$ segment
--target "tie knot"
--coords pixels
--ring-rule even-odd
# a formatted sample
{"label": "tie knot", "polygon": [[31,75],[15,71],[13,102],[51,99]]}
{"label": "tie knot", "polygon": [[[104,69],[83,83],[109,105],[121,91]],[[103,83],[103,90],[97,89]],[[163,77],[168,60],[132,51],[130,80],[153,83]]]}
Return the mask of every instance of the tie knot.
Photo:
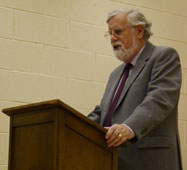
{"label": "tie knot", "polygon": [[132,64],[131,63],[127,63],[125,67],[125,70],[129,70],[131,68]]}

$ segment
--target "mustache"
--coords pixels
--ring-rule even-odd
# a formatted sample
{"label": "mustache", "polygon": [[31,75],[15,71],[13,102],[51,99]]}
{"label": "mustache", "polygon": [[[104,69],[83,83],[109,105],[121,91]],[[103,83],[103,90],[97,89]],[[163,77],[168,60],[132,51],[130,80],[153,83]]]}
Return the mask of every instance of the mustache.
{"label": "mustache", "polygon": [[119,41],[118,41],[111,43],[111,44],[113,48],[113,50],[118,50],[122,48],[123,49],[124,49],[124,45]]}
{"label": "mustache", "polygon": [[122,45],[123,47],[123,44],[119,41],[114,42],[110,43],[112,44],[112,46],[118,45]]}

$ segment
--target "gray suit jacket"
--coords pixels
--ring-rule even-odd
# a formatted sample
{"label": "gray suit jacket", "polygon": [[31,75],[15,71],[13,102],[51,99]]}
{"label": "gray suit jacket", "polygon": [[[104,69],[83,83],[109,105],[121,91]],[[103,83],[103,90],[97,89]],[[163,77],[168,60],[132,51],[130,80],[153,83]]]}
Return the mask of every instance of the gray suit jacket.
{"label": "gray suit jacket", "polygon": [[[140,55],[136,64],[132,70],[131,74],[128,79],[119,100],[115,111],[113,115],[112,122],[113,124],[120,123],[125,123],[133,130],[136,136],[131,142],[130,147],[118,147],[119,162],[119,166],[118,170],[182,170],[180,151],[180,143],[178,135],[177,115],[178,105],[181,83],[181,67],[178,53],[172,48],[160,46],[155,46],[148,42]],[[105,92],[100,105],[96,107],[94,111],[88,115],[90,119],[102,125],[103,125],[105,119],[114,93],[125,65],[125,63],[123,63],[112,72],[108,81]]]}

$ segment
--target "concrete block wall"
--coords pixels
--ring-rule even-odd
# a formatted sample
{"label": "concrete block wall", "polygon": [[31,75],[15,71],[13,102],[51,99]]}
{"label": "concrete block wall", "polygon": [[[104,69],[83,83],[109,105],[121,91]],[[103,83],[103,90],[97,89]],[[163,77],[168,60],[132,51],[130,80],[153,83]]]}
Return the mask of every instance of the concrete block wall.
{"label": "concrete block wall", "polygon": [[[183,73],[183,81],[179,109],[179,123],[182,146],[182,150],[184,166],[184,170],[187,170],[187,111],[187,61],[186,57],[187,51],[187,13],[186,8],[187,2],[184,0],[164,0],[151,1],[145,0],[46,0],[0,0],[0,19],[1,23],[0,32],[0,80],[1,84],[0,93],[0,109],[29,103],[58,98],[86,115],[93,109],[96,104],[99,104],[105,88],[109,73],[120,63],[114,56],[109,42],[105,40],[103,34],[107,30],[107,26],[105,22],[108,12],[114,9],[119,9],[125,7],[137,8],[144,13],[153,24],[152,30],[155,34],[150,40],[157,45],[166,45],[171,46],[177,49],[181,58]],[[8,158],[9,122],[9,118],[0,112],[0,170],[7,170]]]}

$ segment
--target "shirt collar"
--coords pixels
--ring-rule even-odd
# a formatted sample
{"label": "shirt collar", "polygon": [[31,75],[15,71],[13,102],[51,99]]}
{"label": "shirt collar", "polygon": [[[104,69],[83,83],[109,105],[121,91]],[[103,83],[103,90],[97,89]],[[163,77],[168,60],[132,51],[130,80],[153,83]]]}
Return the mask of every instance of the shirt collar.
{"label": "shirt collar", "polygon": [[131,63],[134,67],[140,55],[145,47],[145,45],[144,45],[133,59],[130,63]]}

